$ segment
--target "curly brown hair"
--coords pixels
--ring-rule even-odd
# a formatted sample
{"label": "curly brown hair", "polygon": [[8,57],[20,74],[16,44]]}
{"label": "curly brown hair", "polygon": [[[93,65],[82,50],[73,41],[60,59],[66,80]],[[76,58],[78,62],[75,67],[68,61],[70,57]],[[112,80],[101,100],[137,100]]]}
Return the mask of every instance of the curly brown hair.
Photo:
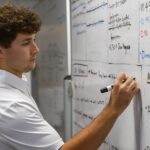
{"label": "curly brown hair", "polygon": [[30,10],[29,9],[22,6],[17,6],[13,4],[6,4],[2,6],[0,6],[0,45],[6,48],[8,48],[10,47],[12,42],[16,37],[18,33],[29,34],[37,33],[40,29],[41,25],[41,20],[39,16],[35,13]]}

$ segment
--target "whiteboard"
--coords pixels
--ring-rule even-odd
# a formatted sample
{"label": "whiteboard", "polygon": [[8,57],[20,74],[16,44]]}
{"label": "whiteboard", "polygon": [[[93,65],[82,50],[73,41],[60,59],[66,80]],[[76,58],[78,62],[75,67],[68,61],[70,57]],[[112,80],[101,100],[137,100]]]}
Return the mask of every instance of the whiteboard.
{"label": "whiteboard", "polygon": [[[97,1],[91,1],[87,2],[83,0],[78,0],[80,1],[72,1],[71,9],[72,11],[72,42],[72,48],[77,51],[72,51],[72,57],[73,59],[82,60],[91,60],[91,61],[100,59],[102,62],[106,62],[107,56],[107,51],[105,51],[107,48],[108,39],[107,28],[106,19],[107,21],[107,16],[106,12],[107,8],[107,2],[100,1],[96,0]],[[100,30],[100,34],[95,34],[99,32]],[[88,5],[86,4],[89,3]],[[88,45],[86,44],[89,43]]]}
{"label": "whiteboard", "polygon": [[149,0],[89,0],[85,1],[81,0],[71,0],[72,26],[72,71],[74,88],[73,107],[72,113],[73,115],[73,134],[77,133],[96,117],[102,110],[108,102],[110,96],[110,92],[103,94],[99,93],[101,88],[114,83],[114,80],[119,72],[124,72],[131,76],[135,77],[139,84],[141,90],[134,98],[131,104],[119,118],[106,138],[104,142],[98,150],[150,150],[150,141],[149,143],[150,135],[149,117],[150,107],[149,95],[150,71],[150,21],[150,4]]}
{"label": "whiteboard", "polygon": [[142,71],[142,99],[143,97],[142,104],[143,116],[141,120],[142,127],[141,132],[142,142],[141,149],[148,150],[150,149],[150,136],[149,132],[150,128],[150,122],[149,124],[150,118],[150,114],[149,116],[150,111],[150,107],[149,98],[150,95],[148,91],[149,91],[150,87],[150,80],[149,82],[150,76],[150,67],[148,66],[143,66]]}
{"label": "whiteboard", "polygon": [[109,62],[116,63],[138,64],[138,54],[139,32],[138,33],[139,29],[139,1],[137,0],[109,0],[108,3],[108,11],[109,15],[108,19],[109,41],[108,58]]}
{"label": "whiteboard", "polygon": [[150,37],[150,14],[149,1],[145,0],[141,1],[140,2],[140,21],[139,19],[140,27],[140,60],[141,64],[150,64],[150,47],[149,43]]}
{"label": "whiteboard", "polygon": [[[85,127],[89,122],[93,120],[96,116],[104,107],[108,102],[110,94],[110,92],[104,94],[100,93],[100,89],[105,86],[113,83],[116,76],[119,72],[125,72],[129,74],[130,76],[134,76],[139,83],[141,83],[141,67],[138,66],[136,67],[132,65],[120,65],[96,63],[95,62],[89,63],[85,63],[78,61],[80,62],[73,62],[73,78],[75,89],[75,95],[73,113],[74,114],[73,119],[73,124],[74,134],[80,130],[80,129]],[[106,146],[106,142],[108,147],[110,148],[115,147],[120,150],[125,150],[129,149],[133,150],[137,150],[136,139],[136,133],[137,135],[135,128],[137,121],[138,123],[138,119],[135,115],[134,103],[132,103],[128,108],[122,115],[114,126],[107,138],[104,145]],[[104,150],[103,145],[100,150]],[[129,133],[126,131],[130,129]],[[130,137],[130,139],[127,138]],[[81,73],[78,72],[83,72]]]}

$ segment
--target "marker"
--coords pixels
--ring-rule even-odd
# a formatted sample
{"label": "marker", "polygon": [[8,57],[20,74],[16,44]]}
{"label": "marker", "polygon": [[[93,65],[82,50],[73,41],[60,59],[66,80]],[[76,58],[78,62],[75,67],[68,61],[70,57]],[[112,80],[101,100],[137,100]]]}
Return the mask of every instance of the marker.
{"label": "marker", "polygon": [[102,94],[103,93],[104,93],[112,90],[114,86],[115,85],[109,85],[105,87],[100,90]]}
{"label": "marker", "polygon": [[[112,90],[114,86],[115,85],[109,85],[105,87],[100,90],[102,94],[103,93],[104,93]],[[126,81],[124,80],[121,82],[124,83]],[[135,80],[135,78],[132,79]]]}

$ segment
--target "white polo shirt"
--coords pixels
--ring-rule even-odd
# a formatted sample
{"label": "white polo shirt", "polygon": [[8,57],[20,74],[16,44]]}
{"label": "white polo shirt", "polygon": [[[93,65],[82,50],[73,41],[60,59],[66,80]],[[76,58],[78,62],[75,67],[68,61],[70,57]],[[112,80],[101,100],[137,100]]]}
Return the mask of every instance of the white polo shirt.
{"label": "white polo shirt", "polygon": [[0,70],[0,150],[57,150],[64,144],[62,140],[58,134],[43,118],[35,102],[29,92],[27,83],[22,77],[22,79],[6,71],[2,70]]}

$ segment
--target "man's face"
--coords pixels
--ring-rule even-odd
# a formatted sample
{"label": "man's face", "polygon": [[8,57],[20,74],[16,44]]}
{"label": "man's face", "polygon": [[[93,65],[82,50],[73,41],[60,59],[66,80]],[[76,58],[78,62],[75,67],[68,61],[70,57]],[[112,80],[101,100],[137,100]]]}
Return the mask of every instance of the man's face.
{"label": "man's face", "polygon": [[5,49],[5,60],[6,70],[11,72],[21,77],[22,75],[22,73],[27,72],[35,68],[35,63],[36,57],[39,52],[39,48],[37,46],[35,42],[35,34],[27,35],[29,34],[18,34],[16,38],[12,43],[10,48]]}

